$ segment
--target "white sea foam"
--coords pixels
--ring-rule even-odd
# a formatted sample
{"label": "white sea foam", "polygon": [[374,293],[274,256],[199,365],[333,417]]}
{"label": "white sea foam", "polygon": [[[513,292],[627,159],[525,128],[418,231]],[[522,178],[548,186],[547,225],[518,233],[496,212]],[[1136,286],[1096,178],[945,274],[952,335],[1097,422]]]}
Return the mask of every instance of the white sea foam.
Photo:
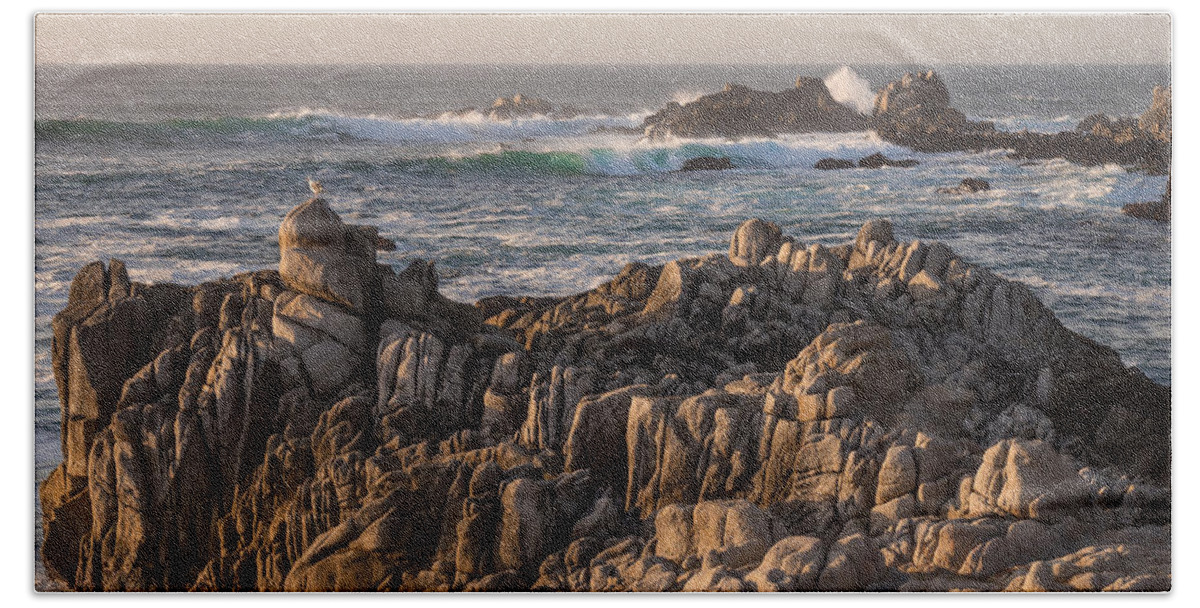
{"label": "white sea foam", "polygon": [[848,66],[842,66],[825,77],[824,82],[834,100],[855,109],[862,114],[868,115],[873,111],[875,93],[869,83]]}
{"label": "white sea foam", "polygon": [[682,105],[685,105],[697,100],[707,94],[707,93],[700,91],[677,91],[672,95],[672,100]]}
{"label": "white sea foam", "polygon": [[228,230],[236,228],[241,224],[241,218],[232,216],[223,217],[204,220],[200,220],[196,224],[199,228],[207,230]]}
{"label": "white sea foam", "polygon": [[476,141],[517,141],[547,137],[581,135],[597,129],[617,127],[636,127],[646,115],[641,113],[625,115],[584,115],[567,118],[540,116],[516,118],[508,120],[493,120],[478,112],[459,114],[448,113],[432,118],[402,118],[379,115],[353,115],[321,109],[317,110],[303,110],[272,114],[268,118],[297,120],[309,126],[310,136],[325,132],[335,135],[382,142],[416,144],[461,143]]}

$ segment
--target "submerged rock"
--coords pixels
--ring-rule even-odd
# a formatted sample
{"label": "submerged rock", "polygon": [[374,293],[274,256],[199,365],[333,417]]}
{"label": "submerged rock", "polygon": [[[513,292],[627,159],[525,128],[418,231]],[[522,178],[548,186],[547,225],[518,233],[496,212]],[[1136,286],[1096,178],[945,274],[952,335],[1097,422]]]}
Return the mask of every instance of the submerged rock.
{"label": "submerged rock", "polygon": [[980,178],[964,178],[959,185],[952,187],[942,187],[937,189],[939,193],[955,195],[960,195],[971,194],[991,189],[991,184],[987,181]]}
{"label": "submerged rock", "polygon": [[814,165],[814,169],[825,170],[833,170],[850,169],[856,167],[856,163],[852,160],[833,158],[825,158],[818,161]]}
{"label": "submerged rock", "polygon": [[736,168],[730,159],[723,157],[710,157],[706,156],[689,159],[683,163],[680,171],[720,170],[726,170]]}

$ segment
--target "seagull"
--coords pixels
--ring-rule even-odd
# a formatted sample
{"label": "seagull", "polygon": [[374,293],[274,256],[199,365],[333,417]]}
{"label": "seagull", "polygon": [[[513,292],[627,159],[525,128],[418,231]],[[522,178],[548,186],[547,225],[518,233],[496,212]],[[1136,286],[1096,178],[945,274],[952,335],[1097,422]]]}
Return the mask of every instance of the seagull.
{"label": "seagull", "polygon": [[323,188],[322,183],[310,177],[307,178],[308,185],[313,194],[318,197],[323,193]]}

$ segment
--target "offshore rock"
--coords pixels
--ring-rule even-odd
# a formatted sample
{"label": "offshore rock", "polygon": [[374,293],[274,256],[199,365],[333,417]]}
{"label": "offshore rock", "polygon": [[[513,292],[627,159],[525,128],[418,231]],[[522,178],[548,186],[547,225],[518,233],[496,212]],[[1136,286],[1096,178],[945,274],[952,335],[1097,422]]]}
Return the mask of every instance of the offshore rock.
{"label": "offshore rock", "polygon": [[822,80],[816,78],[800,77],[793,88],[778,93],[754,90],[739,84],[726,84],[722,91],[706,95],[686,104],[671,102],[663,109],[645,119],[642,124],[646,139],[719,137],[730,139],[760,136],[772,136],[779,133],[836,132],[863,130],[866,126],[867,120],[856,111],[835,101]]}
{"label": "offshore rock", "polygon": [[876,97],[871,127],[886,141],[924,152],[971,151],[993,149],[1009,149],[1016,158],[1059,158],[1085,165],[1113,163],[1142,168],[1151,173],[1165,174],[1170,168],[1170,89],[1157,89],[1151,107],[1141,120],[1113,120],[1101,115],[1089,117],[1074,130],[1051,134],[1000,131],[990,122],[971,121],[960,111],[952,107],[949,89],[939,75],[932,71],[910,73],[880,89]]}

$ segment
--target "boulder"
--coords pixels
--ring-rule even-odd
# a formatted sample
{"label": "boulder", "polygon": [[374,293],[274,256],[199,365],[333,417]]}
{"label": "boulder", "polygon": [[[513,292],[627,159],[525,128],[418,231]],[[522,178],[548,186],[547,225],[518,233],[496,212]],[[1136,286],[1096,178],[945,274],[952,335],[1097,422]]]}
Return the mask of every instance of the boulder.
{"label": "boulder", "polygon": [[729,259],[737,266],[756,266],[768,256],[773,254],[779,250],[782,237],[781,227],[773,223],[757,219],[752,219],[744,222],[737,228],[731,240],[729,251]]}
{"label": "boulder", "polygon": [[365,235],[345,224],[323,199],[315,198],[289,211],[279,228],[280,275],[284,283],[291,289],[344,306],[352,311],[360,313],[364,310],[364,289],[366,284],[372,281],[375,270],[374,239],[364,244]]}
{"label": "boulder", "polygon": [[1051,519],[1061,516],[1061,511],[1069,511],[1089,502],[1091,498],[1086,482],[1079,476],[1077,467],[1065,456],[1059,454],[1047,443],[1037,440],[1008,439],[995,444],[984,453],[982,462],[974,477],[967,506],[972,514],[1003,514],[1026,518]]}
{"label": "boulder", "polygon": [[871,540],[863,534],[854,534],[838,539],[829,549],[825,566],[818,579],[818,589],[822,591],[864,591],[872,588],[876,581],[883,573],[884,567],[880,553],[871,544]]}
{"label": "boulder", "polygon": [[731,569],[758,564],[773,543],[771,517],[754,505],[744,500],[724,501],[704,501],[693,506],[670,505],[660,510],[654,521],[657,555],[681,564],[693,556],[699,558],[706,570],[720,566]]}
{"label": "boulder", "polygon": [[500,97],[495,100],[491,107],[486,113],[487,117],[493,120],[510,120],[516,118],[521,118],[546,115],[551,114],[554,110],[553,106],[546,100],[528,96],[518,93],[511,97]]}
{"label": "boulder", "polygon": [[825,544],[821,539],[810,536],[790,536],[779,541],[769,549],[758,566],[745,577],[746,582],[754,584],[758,591],[769,592],[814,591],[817,587],[818,579],[825,565]]}

